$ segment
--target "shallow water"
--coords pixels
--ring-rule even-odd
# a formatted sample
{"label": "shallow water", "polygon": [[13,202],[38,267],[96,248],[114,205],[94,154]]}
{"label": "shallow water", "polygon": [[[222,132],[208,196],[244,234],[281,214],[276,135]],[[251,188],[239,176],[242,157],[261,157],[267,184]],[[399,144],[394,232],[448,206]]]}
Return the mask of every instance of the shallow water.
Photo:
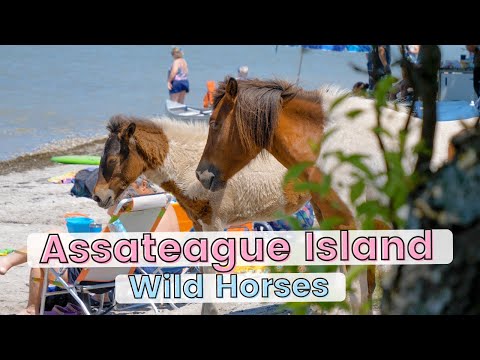
{"label": "shallow water", "polygon": [[[171,62],[170,45],[138,46],[72,45],[36,46],[0,46],[0,161],[37,150],[46,144],[61,140],[82,138],[87,141],[94,136],[106,134],[105,125],[110,116],[120,113],[142,116],[148,116],[164,113],[165,100],[168,96],[166,85],[166,75]],[[300,48],[281,46],[276,50],[275,45],[184,45],[183,49],[189,65],[190,91],[185,102],[193,106],[201,106],[206,89],[206,80],[221,80],[227,75],[236,75],[237,68],[242,65],[248,65],[250,69],[249,76],[265,78],[277,77],[294,82],[299,68]],[[351,63],[366,69],[365,54],[329,52],[311,49],[304,54],[300,77],[300,85],[308,89],[313,89],[325,83],[333,83],[349,88],[357,81],[367,81],[367,75],[352,70]]]}

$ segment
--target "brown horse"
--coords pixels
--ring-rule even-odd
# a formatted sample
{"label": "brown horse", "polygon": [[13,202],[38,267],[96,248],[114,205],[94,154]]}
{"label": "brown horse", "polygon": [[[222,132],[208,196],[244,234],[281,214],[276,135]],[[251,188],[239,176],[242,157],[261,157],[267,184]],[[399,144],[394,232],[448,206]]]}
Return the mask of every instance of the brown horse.
{"label": "brown horse", "polygon": [[[339,167],[338,160],[333,157],[325,158],[319,155],[340,150],[352,154],[362,154],[367,156],[366,163],[374,172],[384,170],[383,156],[372,129],[376,124],[375,108],[372,100],[350,95],[347,91],[326,87],[317,91],[305,91],[285,81],[262,81],[257,79],[238,82],[232,78],[220,83],[215,95],[207,143],[196,171],[197,177],[206,189],[217,191],[224,188],[232,176],[245,166],[265,148],[281,163],[288,168],[299,162],[312,162],[317,165],[306,169],[299,177],[305,181],[321,183],[325,172],[333,172],[332,187],[327,195],[321,197],[316,193],[312,193],[312,202],[318,221],[336,215],[344,220],[337,228],[355,228],[355,207],[350,202],[348,186],[340,186],[350,183],[355,179],[352,175],[353,166],[343,165]],[[386,107],[382,113],[382,123],[393,136],[386,140],[387,145],[396,147],[395,136],[403,127],[408,117],[404,109],[397,111]],[[437,165],[446,159],[448,140],[460,127],[439,123],[439,134],[433,159]],[[411,133],[407,139],[407,171],[412,169],[414,163],[413,146],[419,140],[421,119],[411,118]],[[312,144],[319,144],[325,131],[334,128],[338,130],[322,143],[321,148]],[[381,197],[373,186],[368,187],[362,197]],[[369,268],[369,297],[374,287],[374,269]],[[353,120],[347,116],[348,111],[359,109],[363,112]],[[346,96],[345,100],[331,111],[331,106],[339,96]],[[382,222],[376,222],[377,229],[388,228]],[[362,300],[367,298],[361,293]],[[364,282],[360,287],[365,288]]]}
{"label": "brown horse", "polygon": [[[324,155],[340,150],[348,155],[359,154],[366,156],[365,162],[373,172],[385,171],[383,155],[372,128],[376,126],[376,116],[373,100],[351,95],[348,91],[332,87],[324,87],[317,91],[305,91],[285,81],[262,81],[257,79],[237,82],[233,77],[220,83],[215,95],[207,142],[196,172],[197,177],[206,189],[216,191],[224,188],[228,180],[265,149],[287,168],[301,162],[312,162],[317,164],[307,169],[299,176],[304,180],[321,183],[325,173],[332,173],[332,188],[329,194],[320,198],[317,193],[312,194],[318,220],[335,215],[340,216],[345,220],[339,228],[355,228],[355,208],[351,203],[347,185],[356,179],[351,176],[352,168],[349,164],[339,167],[338,158]],[[450,139],[463,128],[459,121],[438,123],[432,162],[434,169],[447,160]],[[397,135],[407,121],[408,115],[405,109],[384,108],[381,115],[382,125],[392,136],[384,139],[386,150],[398,147]],[[413,171],[416,157],[413,150],[420,137],[421,119],[411,117],[404,164],[407,172]],[[310,146],[321,142],[324,133],[329,130],[336,130],[322,143],[320,155],[320,146]],[[361,114],[353,120],[346,115],[353,110],[359,110]],[[371,198],[378,196],[373,187],[367,187],[366,192]],[[341,96],[346,96],[344,101],[331,110],[331,105]]]}
{"label": "brown horse", "polygon": [[[183,207],[194,224],[196,231],[222,231],[229,225],[234,225],[252,221],[264,221],[275,220],[278,212],[292,214],[308,201],[311,196],[282,188],[282,180],[286,172],[285,168],[269,154],[258,158],[232,178],[228,185],[222,191],[212,192],[207,190],[197,181],[194,170],[199,161],[206,143],[208,132],[208,124],[175,121],[168,118],[146,119],[119,115],[111,118],[107,127],[110,133],[106,142],[100,164],[98,180],[94,190],[94,198],[102,208],[110,207],[116,199],[140,174],[144,173],[149,179],[174,195],[179,203]],[[214,307],[210,304],[202,306],[202,313],[215,313]]]}
{"label": "brown horse", "polygon": [[[252,160],[264,149],[268,150],[281,164],[288,168],[297,163],[309,161],[315,163],[319,155],[319,147],[309,146],[310,142],[317,143],[322,139],[326,118],[321,99],[316,92],[301,91],[293,85],[283,81],[267,81],[253,80],[237,82],[233,77],[226,82],[221,82],[215,94],[214,108],[210,121],[210,128],[207,143],[201,160],[197,168],[197,177],[205,188],[215,191],[224,188],[229,179]],[[319,222],[325,217],[338,216],[344,220],[340,228],[355,228],[355,223],[351,211],[332,188],[322,199],[317,192],[312,192],[312,203]],[[302,179],[311,182],[321,183],[324,176],[318,167],[310,167],[301,174]]]}

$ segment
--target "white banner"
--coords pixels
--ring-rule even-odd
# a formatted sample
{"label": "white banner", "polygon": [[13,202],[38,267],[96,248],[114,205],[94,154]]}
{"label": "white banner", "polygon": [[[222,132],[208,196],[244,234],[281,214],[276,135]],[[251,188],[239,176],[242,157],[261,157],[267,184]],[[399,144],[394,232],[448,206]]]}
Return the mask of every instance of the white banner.
{"label": "white banner", "polygon": [[193,303],[268,302],[282,303],[287,302],[339,302],[344,300],[346,295],[345,275],[341,273],[277,273],[273,274],[263,273],[243,273],[241,274],[182,274],[146,275],[120,275],[116,278],[115,297],[118,303],[162,303],[171,301],[178,303]]}
{"label": "white banner", "polygon": [[162,267],[193,266],[213,266],[217,272],[230,272],[237,266],[304,265],[331,265],[348,264],[352,265],[383,264],[449,264],[453,259],[453,233],[447,229],[435,229],[433,230],[392,230],[372,231],[368,230],[247,232],[186,232],[164,233],[85,233],[31,234],[28,238],[28,262],[31,267],[133,267],[156,266]]}

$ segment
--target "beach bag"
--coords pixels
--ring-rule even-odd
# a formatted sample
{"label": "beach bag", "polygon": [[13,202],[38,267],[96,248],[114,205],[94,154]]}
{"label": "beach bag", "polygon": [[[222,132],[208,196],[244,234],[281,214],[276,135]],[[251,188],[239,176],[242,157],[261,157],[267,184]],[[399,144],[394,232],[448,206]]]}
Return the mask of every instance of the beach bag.
{"label": "beach bag", "polygon": [[98,178],[98,174],[99,168],[97,167],[93,167],[91,168],[87,168],[79,171],[75,176],[74,180],[74,184],[70,192],[71,196],[92,198],[94,188]]}
{"label": "beach bag", "polygon": [[[71,295],[67,293],[68,294],[61,294],[57,295],[47,296],[45,300],[45,311],[51,311],[55,305],[62,306],[62,307],[66,306],[69,302],[75,302],[75,300]],[[60,291],[65,289],[58,287],[54,286],[51,291]],[[50,291],[50,286],[49,289]]]}

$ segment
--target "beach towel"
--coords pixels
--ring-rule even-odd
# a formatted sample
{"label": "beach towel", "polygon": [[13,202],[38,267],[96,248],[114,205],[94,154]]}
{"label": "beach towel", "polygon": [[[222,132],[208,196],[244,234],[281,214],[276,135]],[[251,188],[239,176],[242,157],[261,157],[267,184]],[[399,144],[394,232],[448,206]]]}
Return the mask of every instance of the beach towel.
{"label": "beach towel", "polygon": [[77,172],[78,171],[71,171],[64,174],[57,176],[52,177],[46,180],[49,182],[55,183],[58,184],[64,184],[73,183],[74,181],[75,176]]}
{"label": "beach towel", "polygon": [[0,249],[0,256],[5,256],[15,251],[16,250],[9,248],[5,248],[7,249]]}

